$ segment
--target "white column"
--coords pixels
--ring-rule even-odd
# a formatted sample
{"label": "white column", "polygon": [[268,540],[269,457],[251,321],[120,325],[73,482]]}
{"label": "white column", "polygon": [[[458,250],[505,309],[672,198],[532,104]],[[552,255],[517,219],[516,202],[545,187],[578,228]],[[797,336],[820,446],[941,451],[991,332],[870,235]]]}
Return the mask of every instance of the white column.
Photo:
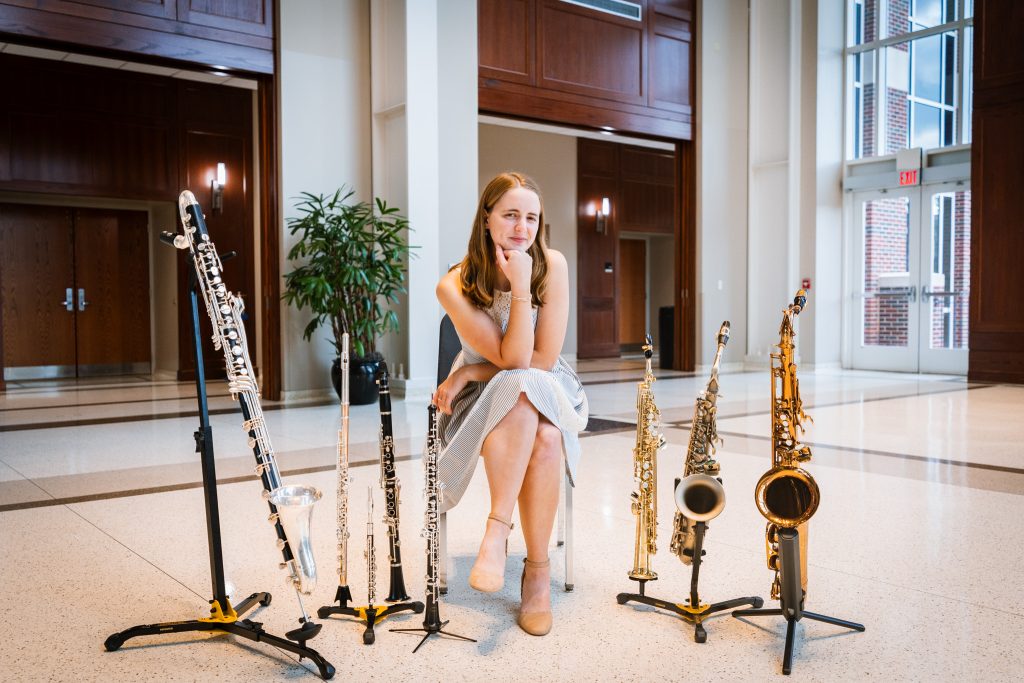
{"label": "white column", "polygon": [[409,243],[416,247],[408,264],[407,295],[398,309],[402,330],[399,335],[389,335],[380,346],[394,374],[401,364],[406,375],[391,382],[396,395],[415,400],[428,399],[436,381],[438,329],[442,312],[433,291],[446,266],[441,255],[441,222],[471,223],[477,192],[477,106],[476,3],[471,0],[384,0],[371,3],[373,83],[373,159],[374,193],[399,206],[410,221]]}

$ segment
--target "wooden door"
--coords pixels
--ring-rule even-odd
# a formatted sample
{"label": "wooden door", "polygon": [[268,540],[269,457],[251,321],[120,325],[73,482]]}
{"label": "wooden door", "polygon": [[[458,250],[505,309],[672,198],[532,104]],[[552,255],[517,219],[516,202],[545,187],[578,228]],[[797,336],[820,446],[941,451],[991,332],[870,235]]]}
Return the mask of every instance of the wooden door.
{"label": "wooden door", "polygon": [[618,319],[619,323],[618,333],[620,347],[628,347],[628,350],[638,350],[642,345],[646,334],[652,332],[647,329],[646,314],[647,304],[646,281],[646,241],[639,239],[619,239],[618,303],[619,311]]}
{"label": "wooden door", "polygon": [[63,366],[74,369],[76,362],[74,303],[66,304],[68,290],[74,293],[73,268],[73,233],[72,210],[67,208],[11,204],[0,204],[0,286],[3,290],[3,358],[5,367],[47,366]]}
{"label": "wooden door", "polygon": [[[616,296],[616,283],[618,235],[616,216],[617,196],[615,192],[619,147],[581,138],[578,143],[577,217],[578,271],[578,343],[577,354],[579,358],[617,357],[620,352],[619,347]],[[595,213],[604,197],[609,197],[611,214],[600,224]]]}
{"label": "wooden door", "polygon": [[148,216],[146,212],[104,209],[75,209],[75,242],[76,304],[80,290],[84,304],[77,307],[77,354],[80,374],[126,371],[150,362],[150,321]]}

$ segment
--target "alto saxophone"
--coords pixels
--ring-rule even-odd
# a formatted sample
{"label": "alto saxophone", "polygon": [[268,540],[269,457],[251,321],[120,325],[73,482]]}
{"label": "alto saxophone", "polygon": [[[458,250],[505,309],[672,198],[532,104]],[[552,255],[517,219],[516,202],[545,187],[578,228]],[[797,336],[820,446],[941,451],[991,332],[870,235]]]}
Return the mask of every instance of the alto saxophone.
{"label": "alto saxophone", "polygon": [[[797,292],[793,302],[785,309],[779,331],[778,353],[771,354],[772,399],[771,410],[772,432],[772,467],[760,479],[755,488],[755,499],[758,510],[768,521],[766,528],[766,544],[767,566],[775,573],[771,589],[771,599],[780,600],[781,590],[779,552],[779,534],[781,530],[799,529],[799,537],[802,592],[806,594],[807,570],[807,524],[819,506],[820,494],[819,487],[812,476],[799,465],[811,459],[811,448],[799,442],[804,422],[810,419],[803,410],[796,371],[793,320],[806,306],[806,292],[802,289]],[[787,602],[791,605],[802,603],[802,596],[788,596]]]}
{"label": "alto saxophone", "polygon": [[652,388],[655,378],[651,368],[653,348],[651,336],[647,335],[643,348],[646,362],[644,378],[638,383],[636,444],[633,451],[634,461],[634,476],[638,489],[631,494],[632,501],[631,508],[636,518],[636,536],[633,568],[628,574],[630,579],[641,581],[656,580],[658,575],[650,568],[650,557],[657,552],[656,542],[657,530],[657,451],[665,444],[664,437],[658,431],[660,424],[660,412],[655,403]]}
{"label": "alto saxophone", "polygon": [[674,517],[673,532],[670,549],[685,565],[693,564],[697,522],[707,522],[719,515],[725,507],[725,492],[719,477],[720,465],[714,458],[716,442],[722,444],[717,432],[716,414],[719,389],[718,375],[721,359],[730,334],[730,321],[723,321],[717,336],[717,349],[706,388],[697,397],[682,479],[676,479],[674,493],[677,509]]}

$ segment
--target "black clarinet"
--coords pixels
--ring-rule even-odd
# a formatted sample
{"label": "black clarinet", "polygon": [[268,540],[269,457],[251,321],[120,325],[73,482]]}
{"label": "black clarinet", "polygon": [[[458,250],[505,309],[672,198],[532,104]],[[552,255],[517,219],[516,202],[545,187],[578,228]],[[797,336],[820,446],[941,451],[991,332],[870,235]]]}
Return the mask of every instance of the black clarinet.
{"label": "black clarinet", "polygon": [[395,455],[387,365],[382,360],[377,380],[381,420],[380,441],[381,486],[385,495],[385,509],[384,522],[387,527],[389,543],[390,575],[390,590],[386,602],[392,603],[408,600],[410,596],[406,592],[401,562],[399,527],[400,485],[395,472]]}
{"label": "black clarinet", "polygon": [[437,461],[439,453],[439,445],[437,415],[437,407],[431,403],[428,408],[428,433],[424,463],[426,507],[424,525],[424,533],[427,543],[427,563],[424,629],[429,633],[439,631],[444,625],[440,620],[438,603],[439,597],[439,508],[440,504],[437,477]]}

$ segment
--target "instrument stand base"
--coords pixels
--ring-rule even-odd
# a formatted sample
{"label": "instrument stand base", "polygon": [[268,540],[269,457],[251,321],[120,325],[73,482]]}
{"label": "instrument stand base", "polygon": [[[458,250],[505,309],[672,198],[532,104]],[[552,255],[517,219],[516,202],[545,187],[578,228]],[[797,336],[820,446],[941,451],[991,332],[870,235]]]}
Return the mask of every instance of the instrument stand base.
{"label": "instrument stand base", "polygon": [[689,605],[679,604],[648,596],[644,594],[644,582],[640,581],[640,593],[618,593],[616,600],[621,605],[631,602],[644,604],[673,612],[695,626],[694,639],[696,643],[704,643],[707,639],[707,634],[702,622],[712,614],[733,608],[742,605],[751,605],[756,608],[763,606],[763,599],[755,596],[737,598],[708,605],[698,605],[699,609],[693,609]]}
{"label": "instrument stand base", "polygon": [[[794,642],[795,626],[799,619],[787,615],[787,629],[783,661],[783,674],[787,675],[791,674]],[[843,627],[860,632],[865,632],[865,625],[803,610],[801,616],[809,619]],[[785,610],[776,608],[774,609],[759,609],[737,610],[732,613],[733,617],[750,616],[785,616]]]}
{"label": "instrument stand base", "polygon": [[427,615],[423,623],[423,628],[395,629],[389,629],[393,632],[420,633],[425,634],[413,651],[414,654],[428,639],[432,635],[438,634],[465,641],[472,642],[478,642],[474,639],[444,631],[443,629],[449,622],[440,620],[438,607],[437,603],[433,603],[427,611]]}
{"label": "instrument stand base", "polygon": [[320,618],[327,618],[333,615],[341,615],[352,616],[364,624],[363,643],[367,645],[375,643],[375,635],[374,628],[376,624],[397,613],[404,611],[410,611],[416,614],[424,612],[424,606],[422,602],[411,602],[388,605],[357,607],[349,607],[344,605],[336,606],[326,606],[319,608],[317,613]]}
{"label": "instrument stand base", "polygon": [[[335,672],[334,666],[316,651],[305,646],[306,639],[295,642],[266,632],[262,627],[262,623],[240,618],[236,620],[217,621],[200,619],[135,626],[109,636],[104,643],[105,650],[112,652],[117,650],[129,639],[140,636],[170,633],[216,631],[233,634],[253,641],[266,643],[298,655],[300,660],[305,657],[314,662],[318,668],[321,678],[328,680],[334,676]],[[271,595],[266,592],[258,592],[251,595],[235,608],[235,612],[239,617],[257,604],[267,606],[271,601]]]}

